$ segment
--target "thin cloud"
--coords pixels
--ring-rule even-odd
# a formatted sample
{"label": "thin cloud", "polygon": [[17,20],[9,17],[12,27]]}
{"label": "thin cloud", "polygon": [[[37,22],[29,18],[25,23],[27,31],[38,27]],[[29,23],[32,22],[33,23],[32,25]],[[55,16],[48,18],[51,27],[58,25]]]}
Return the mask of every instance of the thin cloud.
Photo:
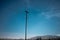
{"label": "thin cloud", "polygon": [[48,9],[47,11],[41,13],[40,15],[42,15],[46,17],[44,18],[49,18],[47,19],[54,17],[60,17],[60,9],[54,8],[50,8],[52,9]]}
{"label": "thin cloud", "polygon": [[10,39],[17,39],[24,38],[24,35],[21,33],[15,33],[3,32],[5,33],[0,33],[0,38],[4,38],[7,39],[5,38]]}

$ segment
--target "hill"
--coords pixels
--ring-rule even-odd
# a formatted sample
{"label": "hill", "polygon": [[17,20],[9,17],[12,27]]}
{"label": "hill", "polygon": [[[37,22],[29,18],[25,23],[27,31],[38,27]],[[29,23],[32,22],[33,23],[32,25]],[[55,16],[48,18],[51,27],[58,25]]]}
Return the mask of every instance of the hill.
{"label": "hill", "polygon": [[47,35],[43,36],[38,36],[28,39],[29,40],[60,40],[60,36],[56,36],[50,35]]}

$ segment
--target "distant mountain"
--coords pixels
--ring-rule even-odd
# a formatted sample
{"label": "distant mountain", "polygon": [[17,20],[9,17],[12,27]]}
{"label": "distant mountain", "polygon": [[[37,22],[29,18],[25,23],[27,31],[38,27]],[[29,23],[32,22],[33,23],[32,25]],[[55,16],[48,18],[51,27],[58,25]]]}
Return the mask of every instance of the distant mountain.
{"label": "distant mountain", "polygon": [[[60,40],[60,36],[52,35],[47,35],[43,36],[39,36],[33,37],[29,39],[26,40],[56,40],[54,39],[59,40]],[[23,39],[0,39],[1,40],[25,40]]]}
{"label": "distant mountain", "polygon": [[50,35],[46,35],[44,36],[38,36],[28,39],[31,40],[38,40],[49,39],[56,39],[56,40],[60,39],[60,36]]}

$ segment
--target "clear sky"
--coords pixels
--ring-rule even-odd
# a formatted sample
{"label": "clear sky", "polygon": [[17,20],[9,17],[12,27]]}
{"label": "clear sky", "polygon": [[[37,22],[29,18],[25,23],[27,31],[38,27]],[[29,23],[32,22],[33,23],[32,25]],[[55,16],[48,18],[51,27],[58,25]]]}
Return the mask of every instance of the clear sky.
{"label": "clear sky", "polygon": [[[24,30],[25,26],[25,12],[24,12],[27,7],[29,11],[28,18],[28,38],[31,37],[35,36],[48,35],[60,35],[60,0],[0,0],[0,38],[24,38],[24,32],[25,28]],[[27,2],[27,6],[26,4]]]}

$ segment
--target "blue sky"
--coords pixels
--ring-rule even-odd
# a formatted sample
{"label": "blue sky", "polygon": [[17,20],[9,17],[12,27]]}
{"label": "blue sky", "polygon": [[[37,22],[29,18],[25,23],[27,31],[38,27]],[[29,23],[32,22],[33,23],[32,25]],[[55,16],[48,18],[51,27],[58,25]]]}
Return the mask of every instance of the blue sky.
{"label": "blue sky", "polygon": [[25,12],[24,12],[27,7],[29,12],[28,17],[28,38],[30,37],[37,36],[41,35],[39,36],[44,35],[59,35],[60,33],[59,29],[60,31],[60,0],[0,0],[0,38],[3,38],[1,37],[6,38],[24,38],[24,34],[25,22]]}

